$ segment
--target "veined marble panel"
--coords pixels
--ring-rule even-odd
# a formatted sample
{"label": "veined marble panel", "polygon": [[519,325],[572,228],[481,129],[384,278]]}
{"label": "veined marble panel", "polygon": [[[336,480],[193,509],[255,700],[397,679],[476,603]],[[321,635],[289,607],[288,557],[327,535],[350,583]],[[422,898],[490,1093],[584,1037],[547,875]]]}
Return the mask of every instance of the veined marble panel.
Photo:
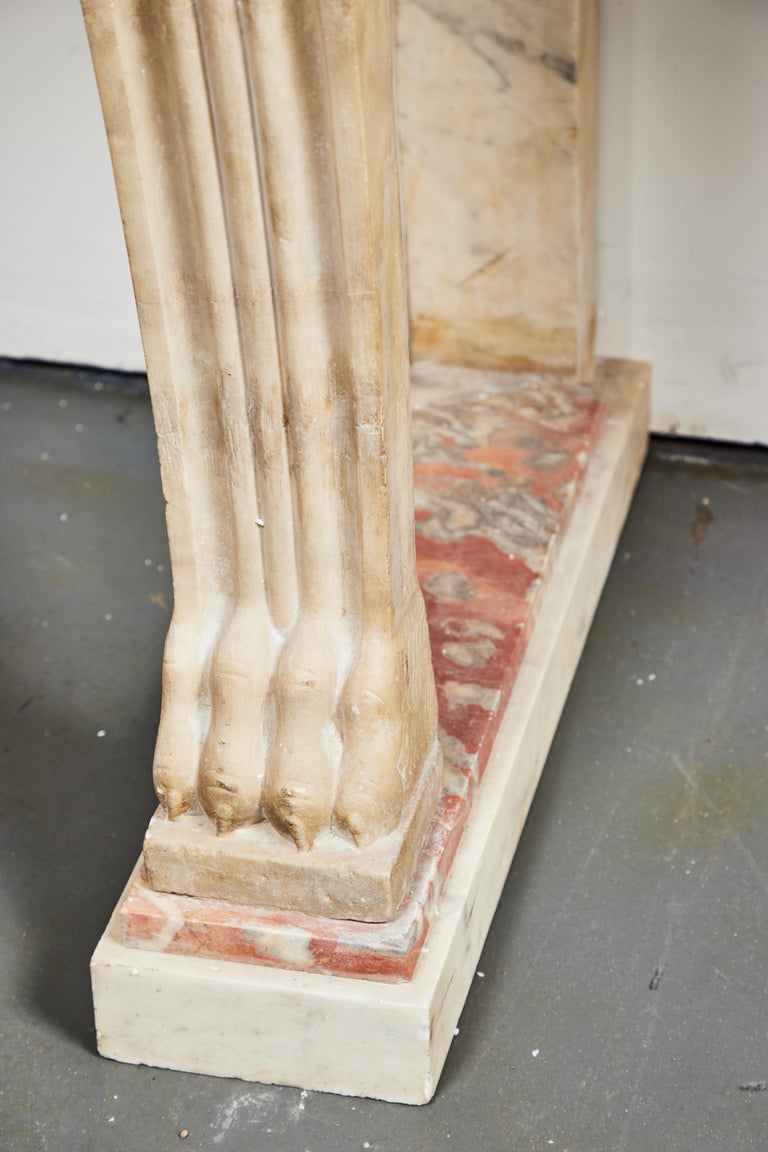
{"label": "veined marble panel", "polygon": [[595,313],[595,220],[597,0],[400,0],[398,18],[399,131],[406,212],[412,356],[477,367],[560,373],[582,379],[592,378]]}

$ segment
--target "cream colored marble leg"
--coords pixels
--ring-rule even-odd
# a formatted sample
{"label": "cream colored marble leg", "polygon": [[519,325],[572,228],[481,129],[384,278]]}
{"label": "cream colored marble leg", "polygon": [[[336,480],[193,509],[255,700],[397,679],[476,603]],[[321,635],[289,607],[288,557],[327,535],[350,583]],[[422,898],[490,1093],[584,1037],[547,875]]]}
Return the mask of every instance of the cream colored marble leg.
{"label": "cream colored marble leg", "polygon": [[[220,834],[265,818],[301,850],[339,829],[363,849],[417,815],[408,852],[395,852],[400,873],[416,849],[439,785],[436,703],[424,608],[416,579],[403,249],[393,92],[391,0],[258,0],[83,0],[126,229],[158,423],[177,601],[166,655],[163,714],[154,772],[159,796],[171,819],[205,813]],[[180,887],[164,873],[148,847],[146,857],[152,883]],[[186,865],[196,851],[178,848]]]}
{"label": "cream colored marble leg", "polygon": [[264,807],[272,823],[290,835],[300,848],[309,848],[320,831],[329,828],[341,749],[335,718],[336,703],[360,639],[359,512],[354,477],[354,414],[346,321],[346,281],[337,202],[332,112],[329,106],[327,65],[318,5],[275,1],[243,7],[267,220],[267,242],[271,258],[276,320],[284,385],[287,439],[294,487],[295,543],[298,565],[300,615],[279,656],[273,684],[276,729],[267,766]]}
{"label": "cream colored marble leg", "polygon": [[[191,4],[123,0],[116,4],[86,3],[85,9],[107,125],[136,290],[158,434],[174,576],[175,607],[164,660],[162,713],[154,770],[157,794],[172,818],[200,804],[224,827],[256,818],[259,780],[251,759],[228,763],[211,755],[207,736],[213,711],[213,733],[227,709],[227,642],[235,619],[244,626],[242,652],[249,654],[267,645],[268,626],[261,574],[253,459],[248,433],[246,394],[224,215],[217,189],[219,177],[198,31]],[[260,723],[259,683],[251,675],[251,746]],[[203,744],[202,776],[198,781]]]}
{"label": "cream colored marble leg", "polygon": [[[242,520],[244,546],[235,563],[239,595],[215,649],[211,667],[212,721],[200,769],[200,799],[221,832],[244,822],[249,809],[240,810],[238,779],[245,765],[250,766],[251,788],[262,774],[265,755],[262,707],[269,688],[271,667],[270,650],[295,620],[298,611],[290,487],[279,359],[273,313],[269,263],[265,244],[258,158],[254,145],[247,71],[241,66],[242,44],[237,8],[230,2],[200,0],[194,7],[214,131],[240,340],[245,403],[235,403],[221,413],[233,419],[227,438],[234,449],[250,431],[252,449],[239,456],[235,449],[227,461],[233,493],[233,528]],[[255,482],[257,499],[250,490]]]}
{"label": "cream colored marble leg", "polygon": [[358,489],[363,513],[360,520],[363,630],[359,657],[344,690],[340,709],[345,753],[335,811],[336,821],[362,845],[393,829],[435,736],[438,721],[424,605],[417,582],[412,512],[413,504],[409,379],[398,158],[391,94],[392,30],[389,4],[361,1],[321,6],[328,63],[329,93],[333,118],[341,235],[344,252],[356,255],[347,261],[349,357],[354,400]]}

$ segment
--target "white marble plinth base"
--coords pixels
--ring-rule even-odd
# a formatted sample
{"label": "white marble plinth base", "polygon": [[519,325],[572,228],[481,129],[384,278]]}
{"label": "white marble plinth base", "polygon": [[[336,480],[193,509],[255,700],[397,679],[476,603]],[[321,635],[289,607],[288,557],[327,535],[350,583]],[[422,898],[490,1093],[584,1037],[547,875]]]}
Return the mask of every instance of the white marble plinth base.
{"label": "white marble plinth base", "polygon": [[427,939],[412,980],[397,985],[124,947],[115,913],[93,956],[92,969],[98,1043],[101,1054],[121,1061],[415,1104],[425,1103],[433,1096],[599,597],[644,455],[647,424],[648,370],[642,365],[620,364],[612,374],[606,424],[542,598],[538,618]]}

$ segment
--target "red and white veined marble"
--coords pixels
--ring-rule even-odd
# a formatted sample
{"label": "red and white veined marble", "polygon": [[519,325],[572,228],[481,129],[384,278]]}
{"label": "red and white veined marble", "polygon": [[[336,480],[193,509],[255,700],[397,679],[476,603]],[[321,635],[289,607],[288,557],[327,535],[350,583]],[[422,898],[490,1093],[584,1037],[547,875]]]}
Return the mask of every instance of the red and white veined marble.
{"label": "red and white veined marble", "polygon": [[446,772],[443,794],[410,886],[395,918],[386,924],[367,924],[272,911],[152,891],[142,878],[132,886],[119,912],[123,941],[129,947],[388,981],[405,981],[412,977],[471,805],[474,786],[481,776],[531,635],[542,590],[601,432],[605,409],[595,388],[540,376],[518,376],[418,365],[413,370],[413,417],[418,567],[428,614]]}

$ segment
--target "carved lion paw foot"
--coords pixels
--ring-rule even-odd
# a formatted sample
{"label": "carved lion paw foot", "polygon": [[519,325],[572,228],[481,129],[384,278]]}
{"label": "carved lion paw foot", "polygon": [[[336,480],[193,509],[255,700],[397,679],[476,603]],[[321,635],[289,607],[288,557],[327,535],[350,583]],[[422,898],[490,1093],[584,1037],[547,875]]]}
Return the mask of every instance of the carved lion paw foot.
{"label": "carved lion paw foot", "polygon": [[263,814],[279,831],[291,837],[300,851],[310,849],[318,833],[329,828],[340,755],[340,739],[333,720],[345,639],[343,629],[328,630],[305,616],[288,639],[279,658],[272,683],[271,695],[275,715],[273,740],[268,754],[262,801]]}
{"label": "carved lion paw foot", "polygon": [[360,656],[344,690],[340,712],[344,746],[341,779],[334,809],[334,823],[353,838],[358,847],[364,847],[397,827],[413,778],[419,773],[437,731],[431,662],[416,653],[427,651],[426,620],[422,600],[415,598],[396,633],[375,633],[364,638]]}
{"label": "carved lion paw foot", "polygon": [[215,649],[210,668],[211,700],[211,720],[200,763],[199,780],[199,802],[221,835],[262,818],[259,807],[264,762],[262,723],[265,699],[269,683],[268,622],[255,606],[239,608],[230,618]]}

